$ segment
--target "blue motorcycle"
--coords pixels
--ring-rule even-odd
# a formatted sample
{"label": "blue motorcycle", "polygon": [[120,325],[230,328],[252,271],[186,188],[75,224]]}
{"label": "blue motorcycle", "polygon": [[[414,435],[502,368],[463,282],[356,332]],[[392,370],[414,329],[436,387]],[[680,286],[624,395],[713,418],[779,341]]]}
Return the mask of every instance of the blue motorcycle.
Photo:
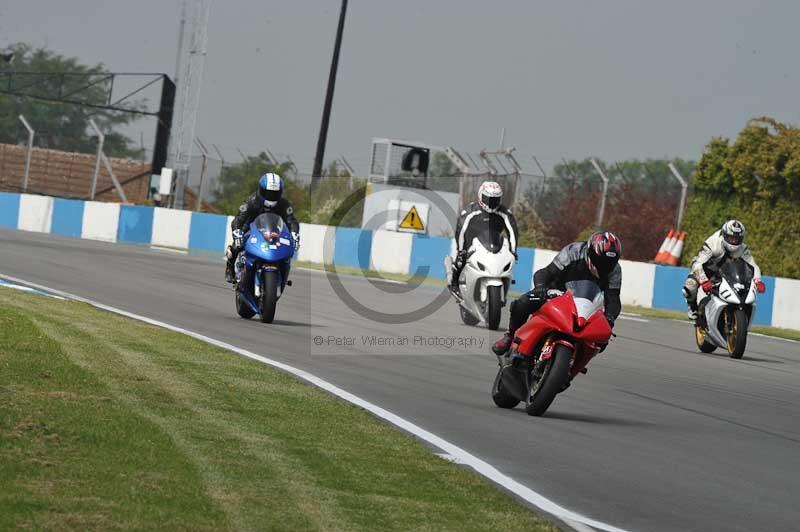
{"label": "blue motorcycle", "polygon": [[237,313],[243,318],[248,319],[259,313],[262,323],[271,323],[274,319],[277,303],[287,285],[292,286],[288,279],[292,258],[295,252],[295,244],[290,231],[281,217],[273,213],[265,213],[257,217],[250,225],[249,231],[244,236],[245,247],[239,254],[235,263],[235,300]]}

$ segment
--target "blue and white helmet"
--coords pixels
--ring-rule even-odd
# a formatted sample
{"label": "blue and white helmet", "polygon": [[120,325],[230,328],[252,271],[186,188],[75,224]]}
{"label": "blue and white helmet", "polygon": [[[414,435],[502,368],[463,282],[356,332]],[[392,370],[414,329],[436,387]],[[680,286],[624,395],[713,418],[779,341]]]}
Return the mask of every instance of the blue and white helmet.
{"label": "blue and white helmet", "polygon": [[275,207],[280,199],[281,199],[284,187],[283,180],[280,175],[273,173],[266,173],[259,180],[259,193],[263,200],[266,207]]}

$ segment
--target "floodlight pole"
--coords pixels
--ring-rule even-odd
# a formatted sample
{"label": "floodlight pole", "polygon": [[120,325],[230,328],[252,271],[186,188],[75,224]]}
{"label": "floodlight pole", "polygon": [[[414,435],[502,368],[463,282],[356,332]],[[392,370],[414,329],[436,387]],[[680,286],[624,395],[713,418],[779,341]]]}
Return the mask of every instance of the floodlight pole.
{"label": "floodlight pole", "polygon": [[676,223],[676,230],[680,230],[685,209],[685,205],[687,196],[688,184],[686,181],[678,171],[671,161],[668,166],[672,174],[679,182],[681,186],[681,195]]}
{"label": "floodlight pole", "polygon": [[347,0],[342,0],[333,54],[329,76],[319,135],[312,174],[311,188],[313,189],[321,176],[331,110],[339,59],[342,38],[344,27],[347,5]]}
{"label": "floodlight pole", "polygon": [[28,187],[29,177],[34,135],[34,131],[22,114],[20,114],[19,119],[27,130],[28,132],[28,140],[26,160],[24,175],[23,192],[27,192]]}
{"label": "floodlight pole", "polygon": [[589,160],[603,181],[603,190],[598,211],[597,228],[598,230],[602,228],[608,190],[609,179],[593,157]]}

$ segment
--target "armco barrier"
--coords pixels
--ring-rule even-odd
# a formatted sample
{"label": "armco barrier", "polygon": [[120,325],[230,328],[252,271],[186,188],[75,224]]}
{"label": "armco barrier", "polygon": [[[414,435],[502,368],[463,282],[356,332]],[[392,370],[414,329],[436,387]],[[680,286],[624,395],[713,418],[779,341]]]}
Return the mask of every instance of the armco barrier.
{"label": "armco barrier", "polygon": [[[230,226],[233,217],[222,215],[56,198],[24,194],[0,192],[0,227],[57,234],[65,236],[107,241],[163,246],[221,255],[231,241]],[[452,239],[386,231],[371,231],[353,228],[335,228],[312,224],[301,224],[302,239],[299,260],[320,264],[325,263],[404,274],[409,273],[444,280],[449,276],[444,267],[444,257],[451,253]],[[648,307],[685,310],[681,289],[688,273],[686,268],[622,261],[623,278],[622,303]],[[759,296],[754,323],[800,330],[800,280],[764,277],[767,291]],[[514,291],[530,290],[533,273],[551,262],[557,253],[550,250],[520,248],[514,272]]]}

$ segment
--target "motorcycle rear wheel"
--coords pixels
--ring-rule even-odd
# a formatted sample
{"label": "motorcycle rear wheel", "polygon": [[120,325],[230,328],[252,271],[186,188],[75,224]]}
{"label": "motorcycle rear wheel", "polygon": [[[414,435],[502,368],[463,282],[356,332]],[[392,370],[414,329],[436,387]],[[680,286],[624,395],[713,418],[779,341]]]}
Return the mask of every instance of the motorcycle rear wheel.
{"label": "motorcycle rear wheel", "polygon": [[490,330],[497,330],[499,327],[501,315],[502,301],[501,302],[502,287],[498,286],[489,286],[487,290],[487,306],[486,310],[487,318],[487,325]]}
{"label": "motorcycle rear wheel", "polygon": [[706,337],[705,333],[701,327],[695,325],[695,336],[696,344],[699,350],[704,353],[712,353],[716,348],[716,346],[708,341]]}
{"label": "motorcycle rear wheel", "polygon": [[473,326],[477,324],[480,320],[464,308],[463,306],[459,305],[461,319],[464,324],[469,326]]}
{"label": "motorcycle rear wheel", "polygon": [[236,310],[239,316],[244,319],[249,319],[253,317],[255,313],[251,307],[244,300],[238,287],[237,287],[235,291],[235,304]]}
{"label": "motorcycle rear wheel", "polygon": [[502,366],[498,371],[493,384],[492,393],[492,397],[496,405],[501,408],[508,409],[514,408],[520,401],[507,392],[503,386],[502,381]]}
{"label": "motorcycle rear wheel", "polygon": [[565,345],[557,344],[553,350],[553,353],[541,378],[537,384],[536,389],[532,391],[532,398],[526,406],[526,412],[532,416],[540,416],[544,414],[555,398],[558,393],[562,391],[568,381],[572,351]]}
{"label": "motorcycle rear wheel", "polygon": [[264,273],[260,305],[261,309],[260,317],[262,323],[272,323],[274,319],[277,303],[277,295],[278,273],[275,271],[267,271]]}
{"label": "motorcycle rear wheel", "polygon": [[748,325],[748,318],[746,312],[742,309],[737,308],[733,309],[729,307],[726,311],[729,313],[729,329],[726,333],[727,344],[727,348],[730,358],[741,359],[746,348]]}

